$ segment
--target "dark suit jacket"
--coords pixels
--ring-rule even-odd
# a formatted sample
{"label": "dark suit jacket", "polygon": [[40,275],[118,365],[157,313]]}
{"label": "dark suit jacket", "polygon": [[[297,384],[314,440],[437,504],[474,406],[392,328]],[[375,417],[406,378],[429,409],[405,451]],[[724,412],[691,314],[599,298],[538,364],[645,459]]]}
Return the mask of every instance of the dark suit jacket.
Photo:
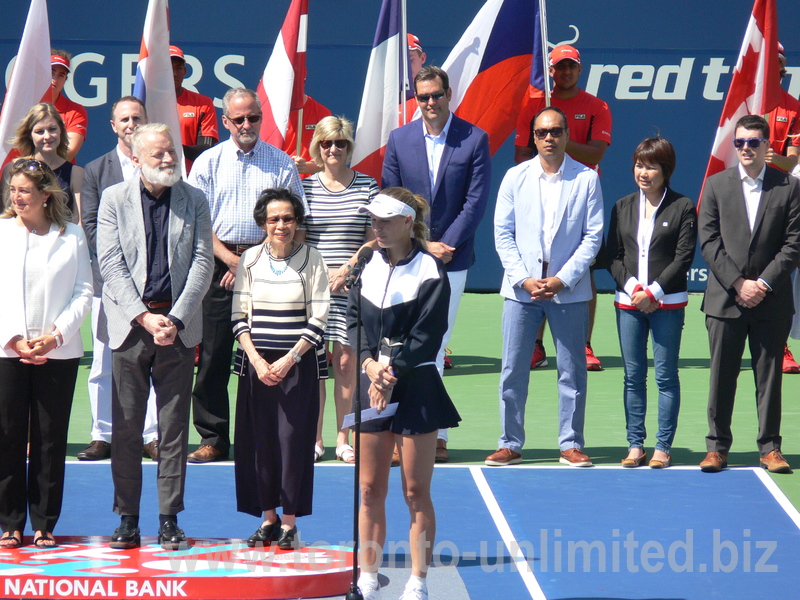
{"label": "dark suit jacket", "polygon": [[[737,318],[747,310],[753,311],[758,318],[768,320],[788,318],[794,311],[790,277],[800,258],[800,193],[797,179],[772,167],[766,168],[761,198],[753,231],[750,231],[738,167],[734,167],[710,177],[706,182],[699,212],[699,237],[702,255],[710,269],[702,310],[708,315],[720,318]],[[736,293],[731,284],[739,277],[750,279],[763,279],[772,289],[761,303],[750,309],[741,307],[735,303]]]}
{"label": "dark suit jacket", "polygon": [[81,209],[82,225],[88,242],[92,264],[94,288],[94,294],[99,298],[102,294],[102,280],[97,259],[96,244],[97,214],[101,196],[105,189],[124,180],[116,146],[110,152],[92,161],[86,165],[84,172],[84,178],[81,190]]}
{"label": "dark suit jacket", "polygon": [[[648,253],[648,285],[656,281],[666,294],[687,291],[687,274],[692,264],[695,252],[697,236],[696,225],[696,210],[691,200],[668,188],[665,196],[658,209]],[[619,199],[612,210],[607,242],[608,267],[620,290],[624,290],[625,285],[631,277],[637,278],[639,266],[639,254],[638,233],[640,213],[639,195],[639,191]]]}
{"label": "dark suit jacket", "polygon": [[382,173],[382,187],[404,187],[424,197],[431,206],[430,222],[431,240],[441,242],[456,248],[451,262],[446,265],[448,271],[465,270],[475,262],[474,243],[475,233],[486,209],[491,181],[491,161],[487,134],[481,129],[458,117],[453,115],[439,167],[435,188],[431,190],[427,155],[422,121],[418,119],[392,132],[388,141]]}

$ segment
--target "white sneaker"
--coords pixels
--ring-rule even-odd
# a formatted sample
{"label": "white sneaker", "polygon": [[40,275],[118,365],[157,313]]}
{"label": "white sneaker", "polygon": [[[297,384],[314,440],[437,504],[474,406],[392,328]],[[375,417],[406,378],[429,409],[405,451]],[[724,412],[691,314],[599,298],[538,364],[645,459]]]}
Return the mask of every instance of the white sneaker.
{"label": "white sneaker", "polygon": [[380,583],[376,581],[362,581],[360,578],[358,582],[358,587],[362,594],[364,600],[380,600],[381,596],[381,592]]}
{"label": "white sneaker", "polygon": [[406,588],[401,596],[400,600],[428,600],[428,595],[427,591],[417,588],[410,589]]}

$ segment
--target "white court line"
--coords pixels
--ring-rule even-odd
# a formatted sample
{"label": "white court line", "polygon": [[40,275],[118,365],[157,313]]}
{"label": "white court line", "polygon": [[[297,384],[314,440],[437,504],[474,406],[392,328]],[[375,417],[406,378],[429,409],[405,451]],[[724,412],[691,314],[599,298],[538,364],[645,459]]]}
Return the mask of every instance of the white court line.
{"label": "white court line", "polygon": [[765,469],[758,467],[753,467],[752,469],[764,485],[798,528],[800,528],[800,514],[777,484],[768,474]]}
{"label": "white court line", "polygon": [[508,551],[515,563],[518,571],[533,600],[547,600],[527,560],[521,550],[519,544],[515,538],[507,521],[484,475],[480,466],[470,466],[469,468],[478,489],[503,540]]}

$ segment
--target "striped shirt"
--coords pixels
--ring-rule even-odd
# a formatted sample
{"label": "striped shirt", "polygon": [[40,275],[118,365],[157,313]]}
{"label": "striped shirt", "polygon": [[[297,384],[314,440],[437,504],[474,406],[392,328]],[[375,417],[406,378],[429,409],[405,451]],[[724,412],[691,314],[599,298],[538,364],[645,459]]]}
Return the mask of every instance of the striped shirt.
{"label": "striped shirt", "polygon": [[323,340],[328,312],[329,300],[327,269],[319,252],[303,243],[285,260],[271,259],[266,244],[260,244],[245,251],[242,255],[233,293],[232,310],[233,331],[237,339],[242,333],[249,332],[256,349],[290,351],[301,338],[315,346],[319,360],[327,364]]}
{"label": "striped shirt", "polygon": [[307,206],[297,170],[291,158],[285,153],[271,145],[259,140],[250,152],[245,153],[230,139],[202,153],[193,164],[188,183],[204,192],[209,202],[213,232],[223,243],[250,245],[260,243],[264,238],[264,232],[255,222],[252,211],[262,190],[270,188],[287,188],[302,198],[307,211]]}

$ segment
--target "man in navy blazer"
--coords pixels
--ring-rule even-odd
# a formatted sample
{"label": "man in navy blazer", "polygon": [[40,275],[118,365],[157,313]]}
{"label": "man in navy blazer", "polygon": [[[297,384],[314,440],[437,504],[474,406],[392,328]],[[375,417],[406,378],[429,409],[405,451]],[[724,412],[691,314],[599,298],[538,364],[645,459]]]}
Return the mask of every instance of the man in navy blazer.
{"label": "man in navy blazer", "polygon": [[[445,349],[452,333],[461,296],[464,290],[468,268],[475,262],[474,244],[476,231],[485,212],[491,181],[491,160],[487,133],[453,114],[448,107],[452,92],[446,71],[434,66],[426,66],[419,71],[414,80],[416,99],[422,114],[421,118],[393,131],[388,141],[382,174],[382,187],[403,187],[424,197],[431,205],[429,252],[445,263],[451,287],[451,297],[448,316],[448,326],[436,363],[441,374],[444,367]],[[447,431],[441,430],[437,447],[437,462],[445,462],[448,458],[446,447]]]}
{"label": "man in navy blazer", "polygon": [[[76,456],[80,460],[102,460],[110,457],[111,427],[111,350],[97,336],[97,318],[100,312],[103,284],[96,253],[97,213],[103,191],[107,188],[132,178],[138,172],[131,160],[131,136],[139,125],[147,123],[146,109],[141,100],[133,96],[125,96],[116,101],[111,107],[111,127],[117,138],[117,144],[110,152],[90,162],[85,169],[81,193],[81,222],[86,235],[92,261],[94,292],[92,309],[93,357],[88,383],[92,420],[91,443]],[[153,459],[157,459],[158,448],[155,397],[151,392],[143,438],[144,452]]]}
{"label": "man in navy blazer", "polygon": [[770,126],[760,115],[746,115],[737,122],[734,141],[739,164],[709,178],[705,184],[698,220],[701,251],[710,271],[702,308],[705,314],[710,346],[710,378],[708,408],[709,433],[706,437],[707,455],[699,465],[704,472],[717,472],[726,467],[733,439],[731,425],[737,382],[745,343],[749,342],[756,388],[758,423],[757,443],[762,467],[776,473],[791,472],[790,466],[781,453],[781,392],[783,355],[794,312],[791,276],[800,258],[800,193],[797,179],[766,165],[769,150]]}

